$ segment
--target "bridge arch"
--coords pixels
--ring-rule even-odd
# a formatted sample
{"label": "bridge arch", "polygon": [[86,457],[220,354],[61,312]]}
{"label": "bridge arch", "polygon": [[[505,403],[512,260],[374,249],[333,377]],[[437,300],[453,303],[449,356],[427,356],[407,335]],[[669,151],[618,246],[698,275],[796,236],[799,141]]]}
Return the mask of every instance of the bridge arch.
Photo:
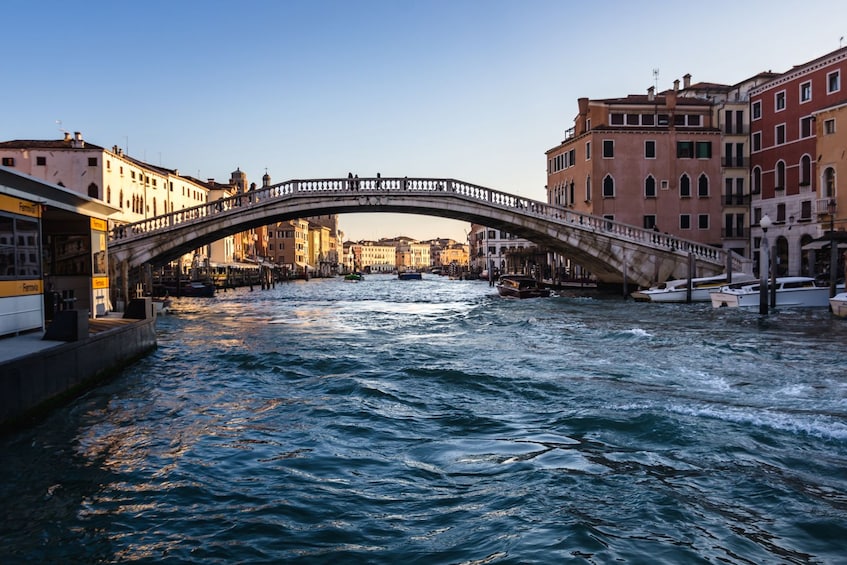
{"label": "bridge arch", "polygon": [[425,215],[472,222],[512,233],[571,259],[591,272],[602,282],[612,283],[629,282],[643,286],[675,276],[688,276],[690,260],[695,262],[697,275],[703,276],[720,273],[731,263],[734,270],[750,272],[749,263],[725,250],[571,210],[566,208],[453,179],[402,178],[324,179],[292,180],[115,228],[111,234],[109,249],[112,260],[132,268],[147,263],[162,265],[206,244],[249,229],[291,219],[328,214],[383,212]]}

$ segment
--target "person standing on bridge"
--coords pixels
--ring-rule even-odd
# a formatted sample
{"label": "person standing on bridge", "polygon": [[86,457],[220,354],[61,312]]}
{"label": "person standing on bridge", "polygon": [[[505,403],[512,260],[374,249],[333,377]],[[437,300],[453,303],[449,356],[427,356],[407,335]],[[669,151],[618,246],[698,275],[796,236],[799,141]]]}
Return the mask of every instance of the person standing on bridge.
{"label": "person standing on bridge", "polygon": [[379,172],[377,172],[376,177],[376,187],[378,190],[381,186],[381,176]]}

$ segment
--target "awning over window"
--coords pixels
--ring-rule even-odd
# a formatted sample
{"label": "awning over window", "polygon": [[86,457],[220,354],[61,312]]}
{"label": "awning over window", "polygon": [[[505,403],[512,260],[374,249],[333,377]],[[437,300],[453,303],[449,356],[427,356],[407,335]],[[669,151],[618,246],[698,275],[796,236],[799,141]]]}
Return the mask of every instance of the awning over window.
{"label": "awning over window", "polygon": [[[801,250],[819,250],[823,248],[829,248],[830,244],[830,240],[818,240],[802,246]],[[837,245],[837,249],[842,250],[847,250],[847,243],[840,243]]]}

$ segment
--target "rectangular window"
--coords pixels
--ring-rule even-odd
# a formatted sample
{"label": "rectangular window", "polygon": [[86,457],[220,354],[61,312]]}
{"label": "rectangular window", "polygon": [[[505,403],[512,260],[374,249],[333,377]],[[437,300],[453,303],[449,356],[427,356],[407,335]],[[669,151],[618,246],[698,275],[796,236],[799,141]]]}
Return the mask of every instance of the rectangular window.
{"label": "rectangular window", "polygon": [[8,167],[14,167],[15,159],[11,157],[3,157],[2,160],[2,165]]}
{"label": "rectangular window", "polygon": [[680,229],[687,230],[691,229],[690,218],[690,214],[681,214],[679,217],[679,225]]}
{"label": "rectangular window", "polygon": [[590,160],[591,158],[591,142],[586,142],[585,147],[586,161]]}
{"label": "rectangular window", "polygon": [[705,230],[709,229],[709,214],[698,214],[698,229]]}
{"label": "rectangular window", "polygon": [[736,112],[736,134],[744,134],[744,113],[741,109]]}
{"label": "rectangular window", "polygon": [[89,157],[88,160],[88,166],[97,166],[97,163],[98,161],[96,157]]}
{"label": "rectangular window", "polygon": [[732,133],[733,129],[733,112],[730,110],[726,110],[724,113],[724,133]]}
{"label": "rectangular window", "polygon": [[807,220],[811,219],[812,215],[812,201],[807,200],[801,202],[801,218],[799,219]]}
{"label": "rectangular window", "polygon": [[751,104],[752,119],[755,120],[761,119],[761,101],[756,101]]}
{"label": "rectangular window", "polygon": [[812,86],[811,82],[807,81],[800,85],[800,102],[802,103],[807,102],[811,100]]}
{"label": "rectangular window", "polygon": [[781,111],[785,109],[786,100],[785,99],[785,91],[780,91],[775,94],[775,102],[774,100],[775,107],[775,111]]}
{"label": "rectangular window", "polygon": [[649,230],[653,230],[656,226],[656,215],[644,215],[643,218],[643,228]]}
{"label": "rectangular window", "polygon": [[690,141],[681,141],[677,143],[677,158],[692,158],[694,150],[694,143]]}
{"label": "rectangular window", "polygon": [[653,140],[645,140],[645,158],[650,159],[656,159],[656,142]]}
{"label": "rectangular window", "polygon": [[786,140],[785,135],[785,124],[781,124],[776,126],[775,131],[775,141],[776,145],[780,145],[784,144]]}
{"label": "rectangular window", "polygon": [[665,126],[669,125],[669,116],[666,114],[659,114],[657,120],[658,118],[658,125],[661,126]]}
{"label": "rectangular window", "polygon": [[712,146],[711,142],[701,142],[697,141],[696,144],[696,157],[699,159],[708,159],[712,157]]}
{"label": "rectangular window", "polygon": [[824,120],[824,124],[823,131],[824,129],[824,134],[829,135],[835,133],[836,129],[835,118],[831,119]]}
{"label": "rectangular window", "polygon": [[686,124],[686,118],[685,114],[675,114],[674,117],[674,125],[677,126],[685,126]]}
{"label": "rectangular window", "polygon": [[603,140],[603,158],[614,158],[614,140]]}
{"label": "rectangular window", "polygon": [[654,115],[652,114],[644,114],[642,115],[641,116],[641,124],[645,126],[653,126],[655,122],[654,119]]}
{"label": "rectangular window", "polygon": [[827,94],[831,94],[840,90],[840,71],[835,71],[827,74]]}
{"label": "rectangular window", "polygon": [[752,135],[752,151],[761,151],[761,132],[754,132]]}
{"label": "rectangular window", "polygon": [[44,156],[39,156],[37,157],[36,158],[36,165],[39,166],[46,166],[46,157]]}
{"label": "rectangular window", "polygon": [[699,115],[688,115],[687,118],[687,125],[690,126],[695,127],[699,127],[701,124],[701,118],[703,118]]}
{"label": "rectangular window", "polygon": [[801,119],[800,126],[800,138],[806,138],[813,136],[813,124],[812,117],[808,116]]}
{"label": "rectangular window", "polygon": [[614,113],[610,115],[610,124],[613,125],[623,125],[624,123],[624,115],[622,114],[614,114]]}
{"label": "rectangular window", "polygon": [[639,115],[637,114],[627,114],[626,117],[626,124],[628,125],[635,126],[640,125],[639,120]]}

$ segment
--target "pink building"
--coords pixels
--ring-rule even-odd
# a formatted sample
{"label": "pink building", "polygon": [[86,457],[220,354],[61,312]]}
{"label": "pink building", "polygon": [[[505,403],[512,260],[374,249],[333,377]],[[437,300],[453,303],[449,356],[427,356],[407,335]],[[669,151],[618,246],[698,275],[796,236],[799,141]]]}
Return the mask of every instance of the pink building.
{"label": "pink building", "polygon": [[660,94],[650,88],[647,94],[600,100],[578,99],[579,110],[573,126],[559,145],[547,151],[547,186],[548,202],[640,227],[657,230],[706,244],[721,246],[722,208],[721,131],[713,122],[713,105],[709,99],[680,95],[679,81],[675,81],[674,89]]}

